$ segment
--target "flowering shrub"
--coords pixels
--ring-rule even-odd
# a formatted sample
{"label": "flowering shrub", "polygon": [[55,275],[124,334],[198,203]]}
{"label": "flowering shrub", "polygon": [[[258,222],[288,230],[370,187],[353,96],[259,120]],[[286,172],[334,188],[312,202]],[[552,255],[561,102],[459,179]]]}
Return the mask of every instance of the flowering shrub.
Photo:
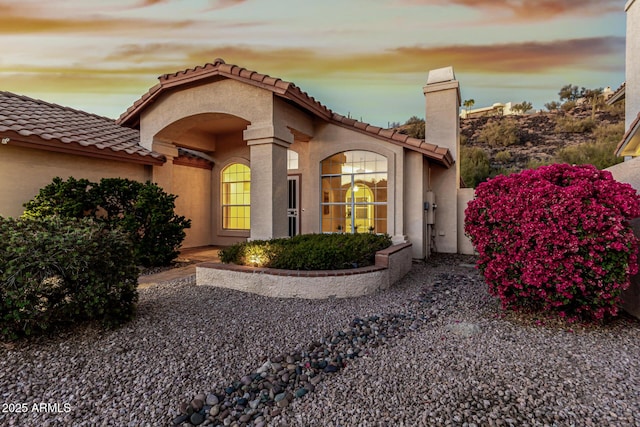
{"label": "flowering shrub", "polygon": [[490,293],[500,298],[503,308],[542,310],[552,310],[562,317],[587,320],[600,320],[617,314],[621,292],[629,286],[629,277],[637,272],[637,239],[628,223],[629,219],[640,217],[640,198],[632,187],[615,181],[609,171],[601,171],[590,165],[572,166],[564,164],[556,164],[507,176],[499,176],[481,184],[476,189],[475,198],[466,209],[465,230],[479,254],[478,267],[488,284]]}

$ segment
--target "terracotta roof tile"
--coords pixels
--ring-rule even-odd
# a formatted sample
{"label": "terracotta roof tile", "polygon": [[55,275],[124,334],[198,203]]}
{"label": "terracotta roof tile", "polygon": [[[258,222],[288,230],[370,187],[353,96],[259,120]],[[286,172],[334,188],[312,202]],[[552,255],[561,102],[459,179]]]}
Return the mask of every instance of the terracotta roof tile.
{"label": "terracotta roof tile", "polygon": [[378,127],[337,114],[292,83],[231,64],[226,64],[223,59],[217,58],[214,62],[170,74],[165,74],[159,77],[159,83],[153,87],[131,106],[118,118],[117,123],[134,128],[139,127],[140,114],[147,106],[154,102],[164,91],[184,83],[210,79],[217,76],[231,78],[272,91],[276,94],[295,103],[302,108],[324,120],[380,138],[412,150],[418,151],[446,167],[450,167],[453,163],[453,159],[448,149],[442,148],[391,130]]}
{"label": "terracotta roof tile", "polygon": [[396,132],[392,135],[392,139],[402,142],[406,142],[409,137],[407,134],[403,134],[398,132]]}
{"label": "terracotta roof tile", "polygon": [[[82,155],[103,157],[149,164],[159,164],[165,161],[163,156],[139,146],[139,132],[116,124],[114,120],[85,112],[0,90],[0,131],[19,145],[37,147],[44,149],[72,152],[76,151]],[[29,141],[22,141],[19,137],[27,137]],[[119,153],[123,149],[127,154]],[[85,147],[94,149],[89,151]]]}

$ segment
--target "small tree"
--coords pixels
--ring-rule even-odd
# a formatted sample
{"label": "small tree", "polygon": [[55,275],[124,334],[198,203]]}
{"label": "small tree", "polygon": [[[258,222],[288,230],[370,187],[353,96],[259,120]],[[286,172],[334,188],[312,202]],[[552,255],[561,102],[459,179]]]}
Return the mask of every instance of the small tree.
{"label": "small tree", "polygon": [[598,88],[596,89],[588,89],[583,92],[583,97],[592,108],[592,116],[591,114],[592,119],[595,119],[595,114],[598,109],[602,107],[605,103],[603,92],[603,88]]}
{"label": "small tree", "polygon": [[413,116],[407,120],[404,125],[405,129],[401,132],[409,135],[409,136],[420,139],[425,139],[425,120],[416,116]]}
{"label": "small tree", "polygon": [[558,111],[561,107],[561,105],[560,103],[556,101],[552,101],[544,104],[545,108],[550,112]]}
{"label": "small tree", "polygon": [[516,112],[516,113],[525,114],[533,108],[533,106],[530,102],[524,101],[522,103],[516,104],[512,106],[512,110]]}
{"label": "small tree", "polygon": [[463,102],[463,106],[465,107],[467,113],[468,113],[470,109],[474,106],[475,102],[475,100],[473,99],[468,99]]}
{"label": "small tree", "polygon": [[584,89],[583,87],[581,92],[580,88],[578,86],[569,84],[562,87],[558,93],[561,101],[577,101],[581,96],[581,94]]}

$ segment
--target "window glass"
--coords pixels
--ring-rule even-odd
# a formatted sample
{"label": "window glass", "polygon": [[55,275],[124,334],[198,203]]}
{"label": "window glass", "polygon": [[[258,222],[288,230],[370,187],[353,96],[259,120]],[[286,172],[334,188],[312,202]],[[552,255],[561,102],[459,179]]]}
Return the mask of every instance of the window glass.
{"label": "window glass", "polygon": [[250,168],[244,164],[234,163],[223,169],[222,174],[222,221],[224,229],[239,230],[250,230]]}
{"label": "window glass", "polygon": [[338,153],[321,162],[321,230],[326,233],[337,232],[360,232],[387,233],[387,158],[373,152],[357,150]]}
{"label": "window glass", "polygon": [[294,170],[299,168],[299,156],[297,152],[291,150],[287,150],[287,169],[290,170]]}

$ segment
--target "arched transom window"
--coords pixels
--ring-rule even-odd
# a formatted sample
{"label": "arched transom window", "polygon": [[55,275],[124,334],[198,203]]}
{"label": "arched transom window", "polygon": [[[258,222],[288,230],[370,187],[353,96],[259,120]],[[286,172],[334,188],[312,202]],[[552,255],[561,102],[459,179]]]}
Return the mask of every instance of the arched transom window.
{"label": "arched transom window", "polygon": [[238,163],[234,163],[224,168],[222,172],[222,223],[224,229],[237,230],[250,230],[250,168],[246,165]]}
{"label": "arched transom window", "polygon": [[387,233],[387,195],[388,169],[387,158],[374,152],[364,151],[347,151],[331,156],[321,162],[321,230],[326,233],[333,232],[362,232]]}
{"label": "arched transom window", "polygon": [[298,169],[299,165],[299,157],[298,153],[292,150],[288,149],[287,152],[287,169],[290,170],[294,170]]}

